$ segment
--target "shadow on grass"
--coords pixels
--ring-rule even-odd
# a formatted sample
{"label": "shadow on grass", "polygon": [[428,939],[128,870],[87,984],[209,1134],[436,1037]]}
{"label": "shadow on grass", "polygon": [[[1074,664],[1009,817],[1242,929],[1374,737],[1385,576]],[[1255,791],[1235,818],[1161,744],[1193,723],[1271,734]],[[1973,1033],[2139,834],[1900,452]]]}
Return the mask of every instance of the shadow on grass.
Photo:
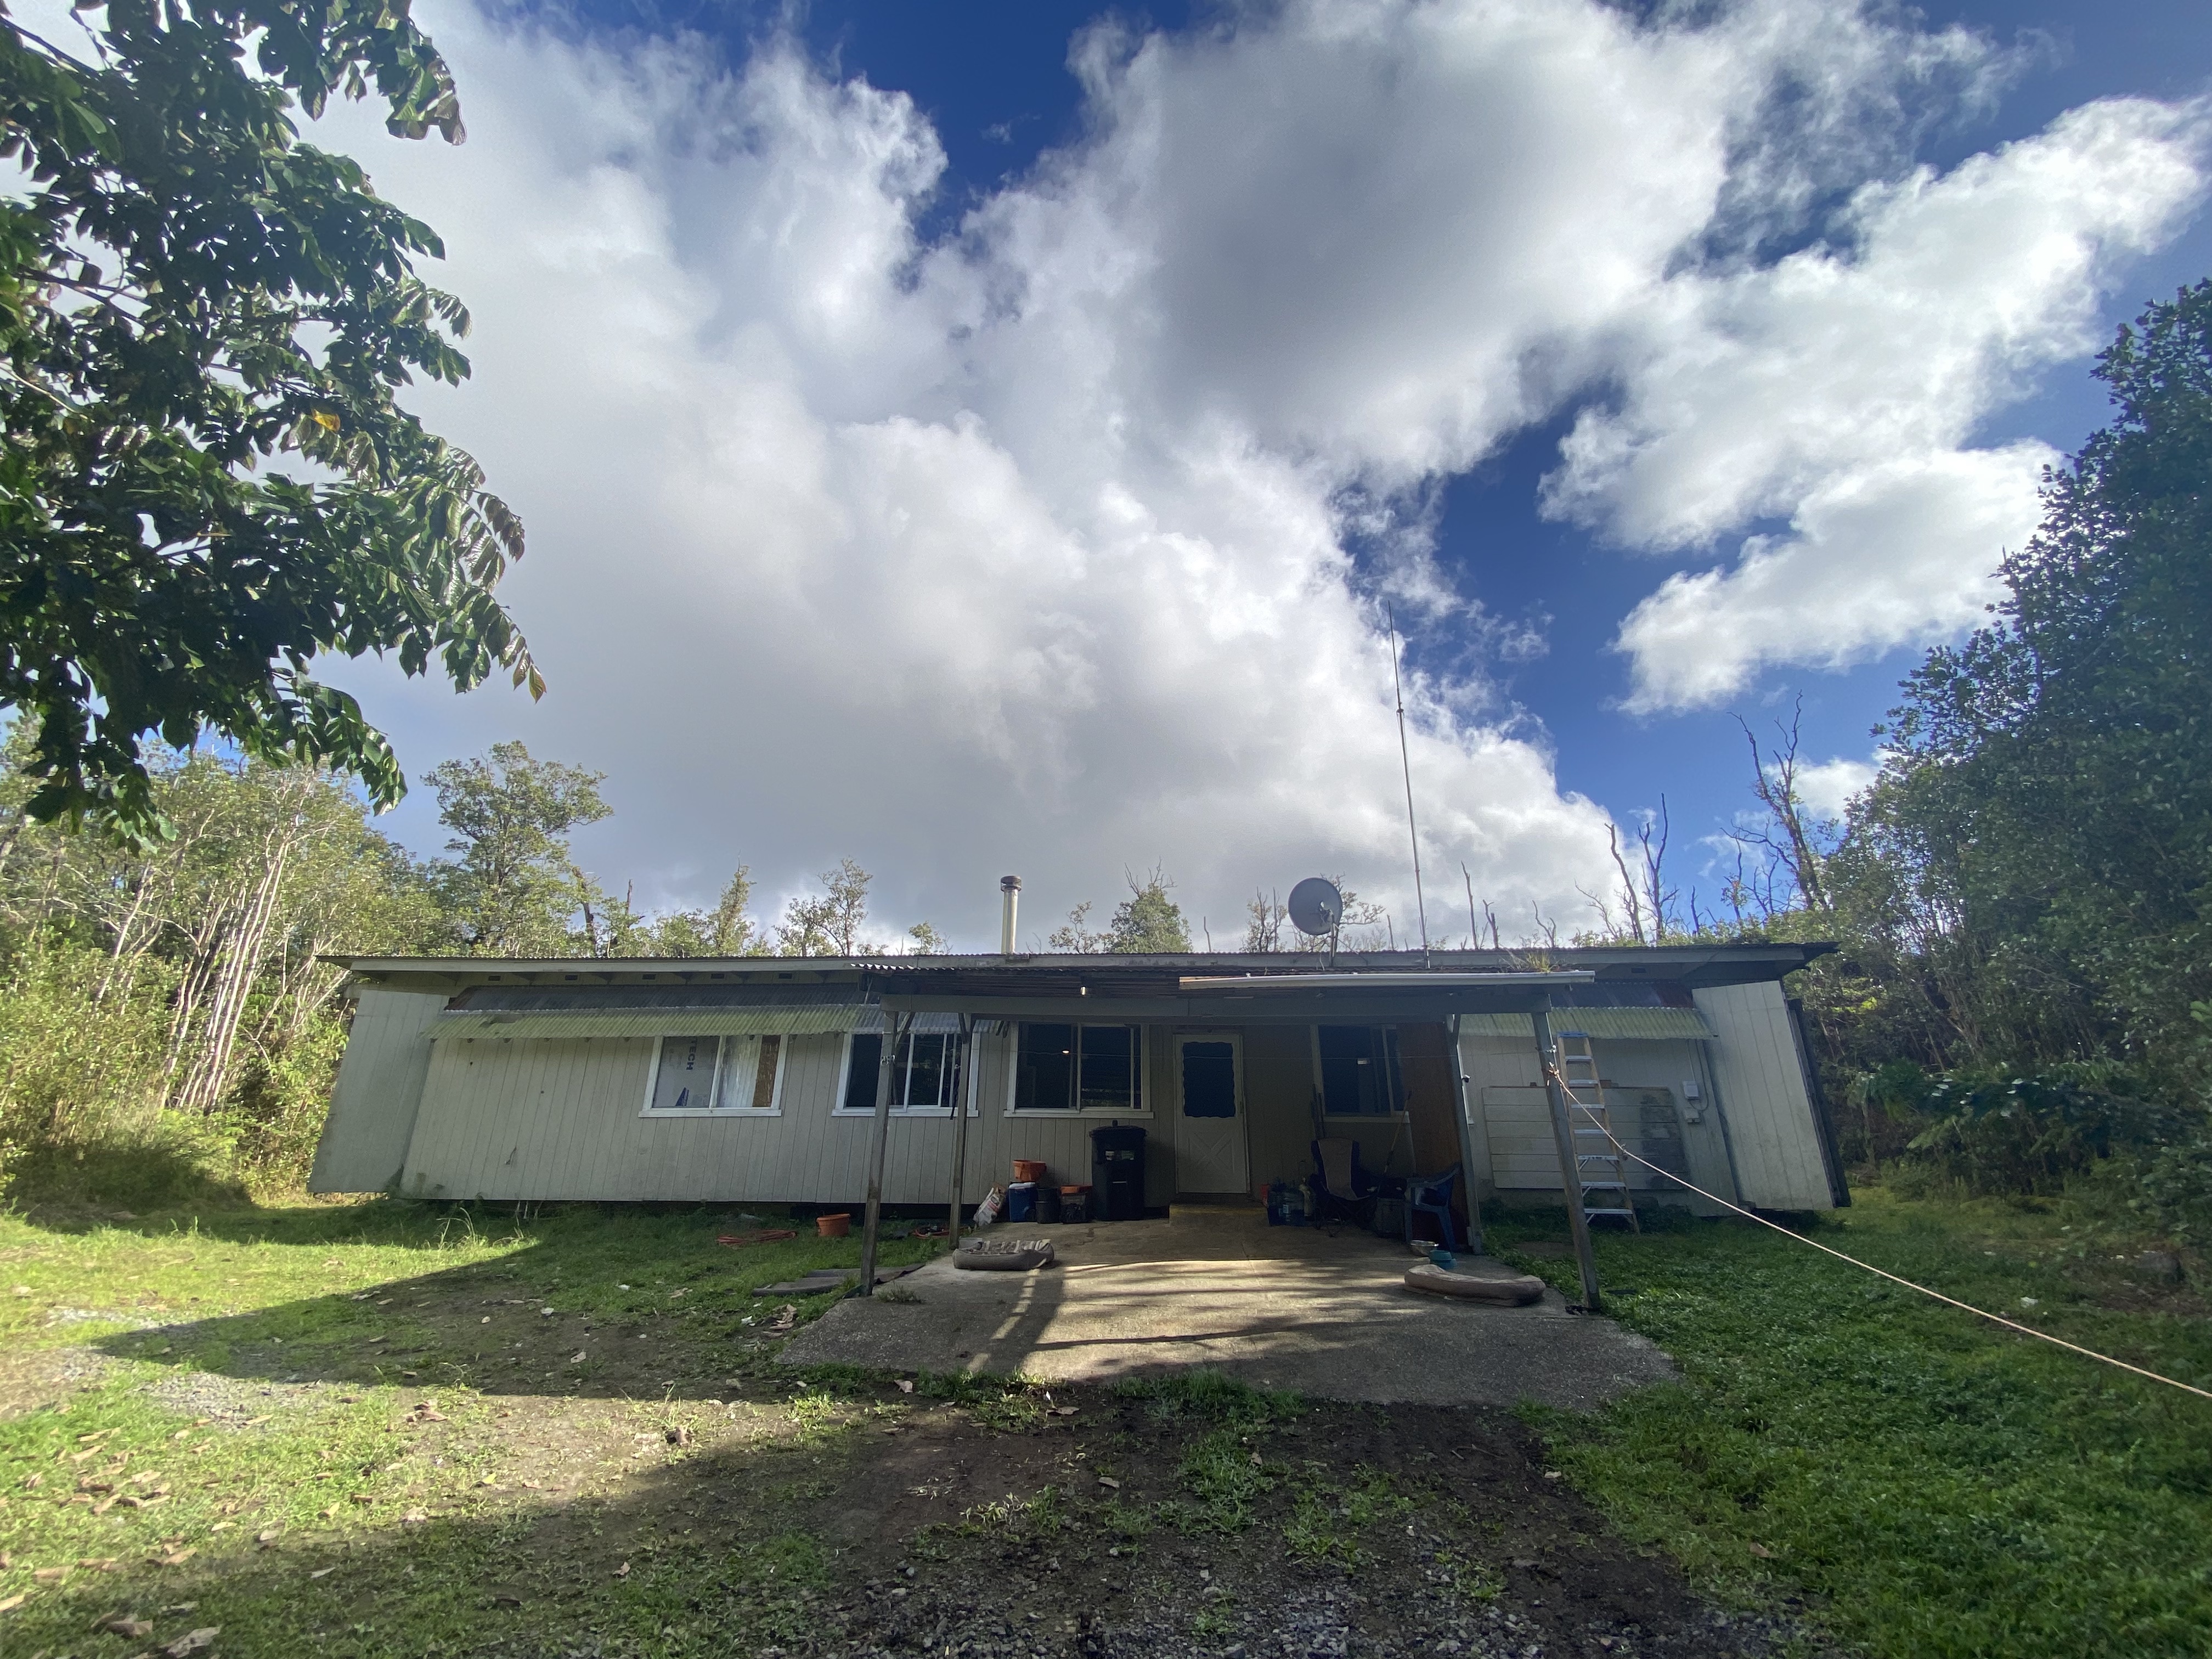
{"label": "shadow on grass", "polygon": [[218,1210],[249,1206],[252,1200],[240,1182],[212,1173],[204,1152],[185,1140],[33,1147],[14,1158],[0,1195],[12,1207],[56,1228],[97,1224],[119,1209],[130,1220],[153,1210]]}
{"label": "shadow on grass", "polygon": [[[465,1387],[487,1394],[707,1397],[735,1377],[769,1370],[781,1336],[824,1311],[846,1292],[753,1294],[822,1269],[858,1271],[860,1239],[823,1240],[807,1231],[788,1239],[725,1246],[720,1238],[764,1231],[781,1219],[714,1208],[579,1204],[526,1210],[380,1201],[357,1206],[207,1210],[134,1222],[129,1230],[170,1249],[175,1273],[189,1273],[209,1247],[368,1248],[386,1252],[379,1266],[398,1270],[363,1286],[353,1257],[350,1288],[275,1301],[251,1311],[160,1323],[97,1339],[91,1346],[112,1357],[263,1383]],[[878,1254],[884,1268],[919,1264],[942,1248],[936,1239],[886,1236]],[[915,1223],[892,1216],[886,1227],[895,1236]],[[430,1271],[407,1271],[424,1256]]]}

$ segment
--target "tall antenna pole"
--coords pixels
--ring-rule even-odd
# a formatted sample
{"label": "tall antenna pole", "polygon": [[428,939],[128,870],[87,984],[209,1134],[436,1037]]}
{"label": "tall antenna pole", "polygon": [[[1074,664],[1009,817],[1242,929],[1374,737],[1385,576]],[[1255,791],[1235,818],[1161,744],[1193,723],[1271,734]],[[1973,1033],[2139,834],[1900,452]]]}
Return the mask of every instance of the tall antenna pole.
{"label": "tall antenna pole", "polygon": [[1425,915],[1414,805],[1399,662],[1398,636],[1395,632],[1394,611],[1386,599],[1386,623],[1389,628],[1393,664],[1394,690],[1408,812],[1409,838],[1411,842],[1419,921],[1425,967],[1430,966],[1430,946],[1425,924]]}

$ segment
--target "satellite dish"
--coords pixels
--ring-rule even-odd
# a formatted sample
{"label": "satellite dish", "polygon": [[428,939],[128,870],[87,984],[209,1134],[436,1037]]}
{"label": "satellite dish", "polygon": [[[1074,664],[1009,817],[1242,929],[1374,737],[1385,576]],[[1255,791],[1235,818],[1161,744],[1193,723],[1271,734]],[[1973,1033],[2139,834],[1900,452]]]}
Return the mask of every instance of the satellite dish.
{"label": "satellite dish", "polygon": [[1301,880],[1291,890],[1287,902],[1288,916],[1301,933],[1316,938],[1334,933],[1343,916],[1344,904],[1341,894],[1332,882],[1316,876]]}

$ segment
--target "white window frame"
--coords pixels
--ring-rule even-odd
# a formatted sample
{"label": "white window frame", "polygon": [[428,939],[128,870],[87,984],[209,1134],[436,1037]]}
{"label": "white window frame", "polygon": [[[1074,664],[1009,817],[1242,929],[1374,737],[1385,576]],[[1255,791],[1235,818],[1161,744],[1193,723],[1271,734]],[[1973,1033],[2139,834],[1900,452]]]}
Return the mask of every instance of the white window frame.
{"label": "white window frame", "polygon": [[[848,1119],[866,1119],[874,1117],[874,1106],[854,1108],[847,1104],[855,1037],[872,1036],[882,1042],[889,1034],[881,1030],[875,1032],[858,1031],[848,1033],[844,1039],[831,1115]],[[890,1110],[892,1116],[925,1118],[951,1118],[957,1108],[951,1105],[908,1106],[894,1102]],[[969,1116],[976,1115],[975,1080],[977,1071],[972,1036],[964,1060],[965,1076],[959,1087],[965,1097]],[[941,1037],[958,1049],[961,1034],[955,1032],[909,1033],[910,1036]],[[911,1075],[911,1048],[908,1071]]]}
{"label": "white window frame", "polygon": [[[676,1033],[656,1036],[640,1117],[654,1120],[699,1118],[757,1119],[781,1115],[784,1083],[792,1037],[783,1033],[711,1036],[716,1048],[708,1105],[657,1109],[653,1106],[666,1042],[709,1036],[704,1033]],[[751,1041],[757,1044],[771,1036],[778,1039],[769,1105],[764,1107],[725,1104],[732,1092],[730,1075],[732,1044]],[[742,1091],[749,1103],[753,1089],[749,1085]]]}
{"label": "white window frame", "polygon": [[[1322,1119],[1325,1123],[1343,1124],[1407,1124],[1411,1121],[1407,1110],[1372,1114],[1346,1114],[1330,1111],[1328,1108],[1319,1035],[1322,1024],[1339,1025],[1361,1024],[1358,1022],[1331,1021],[1317,1022],[1310,1027],[1313,1088],[1322,1104]],[[1391,1044],[1395,1048],[1397,1025],[1386,1023],[1364,1026],[1370,1030],[1386,1030],[1392,1033]],[[1394,1056],[1397,1060],[1396,1067],[1399,1093],[1402,1099],[1405,1094],[1402,1056]]]}
{"label": "white window frame", "polygon": [[[1055,1121],[1087,1120],[1150,1119],[1154,1116],[1151,1081],[1146,1075],[1153,1047],[1149,1027],[1139,1020],[1069,1018],[1066,1019],[1013,1020],[1007,1033],[1006,1117]],[[1020,1108],[1017,1104],[1019,1078],[1020,1027],[1027,1024],[1046,1024],[1129,1029],[1136,1032],[1137,1061],[1133,1080],[1140,1106],[1117,1108]],[[1077,1099],[1080,1101],[1079,1053],[1081,1039],[1077,1039],[1079,1068],[1076,1080]]]}

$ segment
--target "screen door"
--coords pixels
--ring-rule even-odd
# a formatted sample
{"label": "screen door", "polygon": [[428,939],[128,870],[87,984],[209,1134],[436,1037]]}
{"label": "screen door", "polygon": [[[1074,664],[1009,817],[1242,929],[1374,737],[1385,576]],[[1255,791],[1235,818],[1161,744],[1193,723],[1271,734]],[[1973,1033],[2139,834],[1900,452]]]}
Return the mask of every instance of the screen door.
{"label": "screen door", "polygon": [[1249,1188],[1240,1040],[1233,1034],[1179,1035],[1176,1039],[1179,1110],[1176,1151],[1178,1189],[1189,1193],[1248,1194]]}

